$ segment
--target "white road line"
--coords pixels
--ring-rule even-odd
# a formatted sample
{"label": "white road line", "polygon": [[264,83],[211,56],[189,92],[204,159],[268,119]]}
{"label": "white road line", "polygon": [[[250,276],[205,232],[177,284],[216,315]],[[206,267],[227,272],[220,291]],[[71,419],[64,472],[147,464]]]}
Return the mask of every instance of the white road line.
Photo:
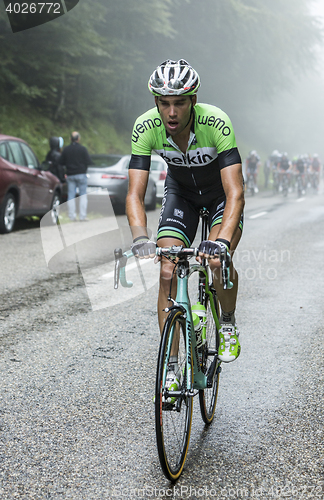
{"label": "white road line", "polygon": [[305,200],[305,198],[299,198],[295,201],[298,202],[300,202]]}
{"label": "white road line", "polygon": [[262,216],[268,213],[269,212],[263,211],[265,212],[261,212],[256,214],[249,217],[249,219],[254,219]]}

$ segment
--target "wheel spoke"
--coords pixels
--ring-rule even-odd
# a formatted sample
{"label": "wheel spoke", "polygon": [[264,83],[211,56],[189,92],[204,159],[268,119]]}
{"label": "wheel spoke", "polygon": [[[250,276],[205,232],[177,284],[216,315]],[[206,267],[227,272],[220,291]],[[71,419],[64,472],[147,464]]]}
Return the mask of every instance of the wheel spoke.
{"label": "wheel spoke", "polygon": [[[207,323],[206,332],[206,343],[203,347],[203,371],[207,374],[210,366],[214,360],[215,355],[218,351],[218,334],[210,305],[209,296],[206,296],[206,319]],[[199,397],[201,413],[203,419],[206,424],[210,424],[214,417],[217,399],[219,382],[219,372],[216,367],[216,372],[213,379],[213,383],[212,387],[199,391]],[[217,299],[215,295],[214,298],[215,308],[217,305]]]}

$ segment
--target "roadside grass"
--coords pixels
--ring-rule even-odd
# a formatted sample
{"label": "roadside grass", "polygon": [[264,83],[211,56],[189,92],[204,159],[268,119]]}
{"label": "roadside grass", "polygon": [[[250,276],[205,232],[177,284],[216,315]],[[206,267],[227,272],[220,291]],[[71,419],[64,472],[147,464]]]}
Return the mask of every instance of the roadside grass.
{"label": "roadside grass", "polygon": [[81,143],[88,148],[90,153],[105,153],[130,154],[130,132],[116,130],[113,124],[106,121],[92,119],[90,124],[84,124],[80,119],[60,121],[55,122],[43,113],[42,110],[23,101],[12,102],[8,103],[3,102],[0,95],[0,133],[3,134],[18,137],[29,143],[41,163],[45,159],[46,155],[49,150],[49,138],[53,136],[61,136],[64,140],[64,147],[70,143],[70,135],[73,130],[78,130],[81,135]]}

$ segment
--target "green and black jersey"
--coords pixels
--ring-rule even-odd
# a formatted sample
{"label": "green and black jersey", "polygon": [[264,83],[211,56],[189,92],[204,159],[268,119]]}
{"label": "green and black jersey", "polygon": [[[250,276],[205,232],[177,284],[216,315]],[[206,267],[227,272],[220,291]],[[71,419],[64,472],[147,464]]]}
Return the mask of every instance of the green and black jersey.
{"label": "green and black jersey", "polygon": [[129,168],[134,169],[150,170],[150,158],[152,151],[160,155],[168,164],[168,175],[184,189],[202,196],[213,191],[216,199],[223,196],[224,192],[221,180],[220,170],[233,164],[242,163],[237,147],[232,124],[228,116],[220,109],[212,105],[204,104],[196,104],[194,108],[194,117],[186,154],[181,151],[172,138],[166,131],[156,107],[146,112],[137,119],[134,126],[132,137],[132,155]]}

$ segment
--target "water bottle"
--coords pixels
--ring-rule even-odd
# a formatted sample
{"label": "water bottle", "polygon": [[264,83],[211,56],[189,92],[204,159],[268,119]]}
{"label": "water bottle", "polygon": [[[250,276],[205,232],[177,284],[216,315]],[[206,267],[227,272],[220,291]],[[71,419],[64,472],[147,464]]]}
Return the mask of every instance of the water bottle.
{"label": "water bottle", "polygon": [[[197,339],[197,346],[198,348],[205,344],[206,340],[206,323],[207,325],[206,316],[206,309],[204,305],[203,305],[199,302],[196,303],[198,304],[193,305],[191,309],[192,309],[194,325],[195,330]],[[199,325],[197,318],[196,320],[196,327],[195,325],[195,321],[194,317],[198,317],[199,321]]]}
{"label": "water bottle", "polygon": [[197,314],[193,312],[192,315],[193,323],[196,339],[196,343],[198,351],[198,360],[200,365],[202,365],[202,349],[201,351],[202,343],[202,327],[201,323],[200,318]]}

